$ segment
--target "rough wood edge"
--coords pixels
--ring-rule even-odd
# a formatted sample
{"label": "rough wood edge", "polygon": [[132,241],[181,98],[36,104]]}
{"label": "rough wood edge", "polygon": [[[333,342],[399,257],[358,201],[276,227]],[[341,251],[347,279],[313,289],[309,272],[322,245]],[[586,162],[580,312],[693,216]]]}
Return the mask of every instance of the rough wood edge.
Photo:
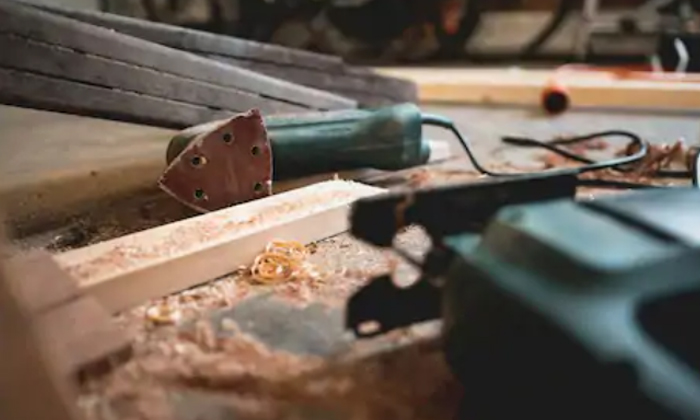
{"label": "rough wood edge", "polygon": [[[383,189],[346,181],[327,181],[222,210],[75,250],[56,255],[55,260],[79,281],[82,290],[93,295],[111,313],[221,277],[234,271],[242,265],[250,263],[269,241],[276,239],[286,239],[309,243],[347,231],[350,204],[360,198],[383,193]],[[124,252],[128,252],[132,259],[124,258]]]}
{"label": "rough wood edge", "polygon": [[572,71],[559,75],[551,71],[535,70],[504,70],[395,68],[376,68],[381,74],[408,79],[418,84],[420,102],[436,102],[458,104],[541,106],[543,90],[554,80],[568,91],[571,107],[636,109],[640,110],[661,109],[672,111],[692,111],[700,108],[700,83],[690,83],[625,80],[616,80],[601,74],[592,74]]}
{"label": "rough wood edge", "polygon": [[[49,342],[42,331],[42,326],[37,324],[18,298],[17,291],[10,283],[10,273],[5,270],[5,259],[0,257],[0,332],[3,349],[0,364],[0,418],[7,419],[60,420],[78,420],[81,416],[73,403],[77,392],[60,372]],[[0,255],[5,253],[4,234],[0,227]]]}
{"label": "rough wood edge", "polygon": [[26,310],[52,352],[52,360],[63,378],[78,380],[90,373],[100,373],[111,369],[111,360],[118,360],[128,357],[132,352],[131,336],[115,325],[110,315],[98,303],[94,297],[84,295],[75,280],[59,267],[47,251],[33,251],[16,253],[3,261],[9,283],[16,291],[18,301]]}

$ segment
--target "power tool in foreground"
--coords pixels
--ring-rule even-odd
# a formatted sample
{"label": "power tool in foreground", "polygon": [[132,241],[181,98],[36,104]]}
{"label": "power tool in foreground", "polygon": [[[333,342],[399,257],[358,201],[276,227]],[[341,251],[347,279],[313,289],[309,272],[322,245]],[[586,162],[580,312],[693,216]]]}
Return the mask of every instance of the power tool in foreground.
{"label": "power tool in foreground", "polygon": [[422,277],[408,288],[397,288],[388,275],[374,279],[350,299],[347,306],[347,327],[363,338],[424,321],[441,319],[443,345],[447,363],[465,388],[461,417],[468,419],[509,419],[518,416],[543,419],[700,419],[700,189],[683,187],[654,189],[611,195],[594,199],[574,199],[578,181],[574,174],[555,173],[502,178],[489,181],[373,197],[355,202],[351,217],[351,234],[378,247],[391,247],[397,231],[409,225],[423,226],[434,244],[422,262],[395,248],[398,253],[421,269]]}

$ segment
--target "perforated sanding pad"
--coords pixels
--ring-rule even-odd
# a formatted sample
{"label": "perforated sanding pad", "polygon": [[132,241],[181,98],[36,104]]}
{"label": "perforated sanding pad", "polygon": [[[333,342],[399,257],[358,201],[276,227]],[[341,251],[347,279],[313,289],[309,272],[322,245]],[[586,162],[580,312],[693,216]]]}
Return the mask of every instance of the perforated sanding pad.
{"label": "perforated sanding pad", "polygon": [[161,177],[159,184],[162,189],[183,203],[200,212],[213,211],[251,200],[271,195],[272,163],[271,147],[260,111],[254,109],[223,121],[204,125],[192,128],[185,131],[194,136],[187,146],[178,156],[174,158]]}

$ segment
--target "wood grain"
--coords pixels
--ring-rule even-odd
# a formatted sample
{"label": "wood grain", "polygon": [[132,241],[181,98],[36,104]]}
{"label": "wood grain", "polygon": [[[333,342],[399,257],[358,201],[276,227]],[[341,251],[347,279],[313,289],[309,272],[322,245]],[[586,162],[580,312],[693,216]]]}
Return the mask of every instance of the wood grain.
{"label": "wood grain", "polygon": [[17,3],[9,2],[0,2],[0,33],[54,45],[79,53],[102,58],[115,62],[157,71],[189,80],[203,82],[258,96],[266,100],[266,107],[263,111],[274,112],[277,106],[291,104],[310,109],[342,109],[356,106],[353,101],[328,93],[276,79],[257,73],[227,65],[192,54],[92,25]]}
{"label": "wood grain", "polygon": [[235,271],[242,265],[250,264],[270,240],[279,239],[295,240],[306,244],[340,233],[348,229],[348,213],[350,204],[357,199],[381,193],[382,189],[345,181],[328,181],[243,204],[178,222],[56,255],[54,259],[78,281],[82,290],[93,295],[109,311],[116,312],[217,278]]}
{"label": "wood grain", "polygon": [[150,21],[117,14],[86,10],[81,10],[55,5],[37,4],[33,6],[58,14],[76,19],[91,24],[108,28],[157,43],[187,50],[221,54],[263,62],[276,62],[294,66],[301,66],[333,71],[344,64],[341,57],[322,54],[239,38],[220,35],[164,23]]}
{"label": "wood grain", "polygon": [[48,11],[89,23],[111,29],[133,36],[223,62],[303,85],[330,92],[354,99],[364,106],[378,106],[406,102],[415,102],[417,97],[416,85],[409,81],[380,75],[370,69],[348,65],[339,57],[316,53],[195,30],[113,14],[42,5],[38,6]]}
{"label": "wood grain", "polygon": [[700,106],[700,83],[687,83],[617,79],[603,73],[569,71],[560,73],[544,70],[409,68],[378,68],[379,73],[412,80],[419,85],[419,99],[423,102],[460,104],[540,106],[543,92],[554,80],[567,90],[573,108],[619,108],[631,110],[638,109],[659,109],[677,111],[697,110]]}
{"label": "wood grain", "polygon": [[[4,52],[0,57],[0,65],[9,68],[28,71],[65,80],[91,84],[108,88],[117,87],[127,92],[142,94],[205,107],[215,107],[234,112],[251,108],[269,108],[269,101],[258,95],[206,82],[184,78],[161,71],[114,61],[107,58],[84,54],[43,42],[29,40],[12,35],[0,35],[0,50]],[[283,103],[277,105],[277,111],[302,111],[304,107]]]}
{"label": "wood grain", "polygon": [[125,91],[89,84],[77,83],[48,76],[0,67],[0,102],[7,104],[43,110],[70,113],[77,115],[94,117],[152,125],[171,128],[180,128],[230,116],[231,112],[223,111]]}
{"label": "wood grain", "polygon": [[42,333],[44,329],[35,323],[28,309],[23,305],[17,289],[12,285],[18,281],[13,274],[5,269],[5,260],[0,259],[0,340],[2,344],[2,357],[0,357],[0,419],[67,420],[79,420],[78,411],[73,404],[76,392],[59,372],[58,364],[54,356],[54,351],[49,348],[50,343]]}

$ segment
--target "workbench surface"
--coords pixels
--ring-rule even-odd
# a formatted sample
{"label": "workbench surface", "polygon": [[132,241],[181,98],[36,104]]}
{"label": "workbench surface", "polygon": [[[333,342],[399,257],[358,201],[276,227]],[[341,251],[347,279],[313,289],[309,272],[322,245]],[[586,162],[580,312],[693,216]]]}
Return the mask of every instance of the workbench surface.
{"label": "workbench surface", "polygon": [[[365,246],[343,234],[314,245],[311,261],[323,274],[322,278],[271,286],[259,286],[240,273],[119,315],[120,324],[138,334],[134,359],[117,367],[111,374],[88,381],[83,388],[80,403],[89,418],[110,419],[134,418],[195,420],[200,419],[379,419],[396,418],[407,419],[450,418],[456,413],[463,394],[442,360],[436,325],[424,325],[371,340],[356,342],[343,329],[343,306],[346,298],[371,275],[393,270],[400,282],[410,282],[416,274],[388,254]],[[478,156],[520,166],[535,164],[533,151],[506,151],[497,143],[500,135],[525,135],[543,139],[610,129],[627,129],[655,142],[671,143],[684,136],[690,144],[700,141],[700,122],[696,116],[631,114],[601,112],[569,113],[554,119],[543,117],[533,110],[426,106],[427,111],[451,116],[474,143]],[[45,128],[33,118],[17,118],[21,111],[5,108],[0,112],[2,168],[6,186],[14,178],[41,184],[45,175],[64,167],[80,168],[88,178],[103,170],[104,160],[74,166],[70,159],[84,159],[88,151],[109,157],[112,149],[126,172],[131,161],[162,160],[166,143],[143,142],[135,132],[141,129],[158,137],[170,132],[119,125],[124,137],[97,146],[95,142],[109,137],[108,122],[98,130],[78,130],[81,136],[63,137],[60,142],[50,135],[55,115],[44,115]],[[182,210],[159,211],[152,206],[173,206],[167,199],[150,197],[145,201],[124,202],[128,213],[141,221],[115,216],[117,223],[112,236],[187,216]],[[420,231],[412,228],[400,237],[405,246],[415,253],[423,253],[428,243]],[[435,169],[427,172],[426,185],[475,177],[474,173],[454,174]],[[450,139],[449,134],[430,129],[431,138]],[[39,135],[23,136],[18,124],[23,124]],[[449,165],[470,170],[464,160]],[[103,213],[92,221],[97,225],[107,217]],[[151,206],[146,214],[140,206]],[[114,178],[104,182],[121,182]]]}

